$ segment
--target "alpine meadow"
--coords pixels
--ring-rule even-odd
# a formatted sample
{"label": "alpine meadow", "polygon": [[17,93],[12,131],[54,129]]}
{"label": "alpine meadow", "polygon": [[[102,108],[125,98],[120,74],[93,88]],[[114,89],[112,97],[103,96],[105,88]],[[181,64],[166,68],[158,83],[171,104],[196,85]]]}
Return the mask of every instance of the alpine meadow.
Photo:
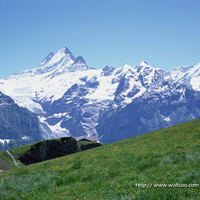
{"label": "alpine meadow", "polygon": [[[134,137],[110,144],[104,144],[102,146],[65,156],[25,166],[15,167],[8,171],[4,171],[0,173],[0,186],[1,188],[0,195],[2,199],[22,199],[26,200],[49,199],[139,199],[152,199],[172,200],[177,199],[192,199],[197,200],[200,196],[200,191],[199,187],[200,181],[200,172],[199,168],[200,160],[200,126],[199,128],[200,119],[166,128]],[[5,159],[12,166],[11,160],[5,158],[5,150],[0,153],[1,160]],[[10,152],[16,153],[16,149],[11,149]]]}

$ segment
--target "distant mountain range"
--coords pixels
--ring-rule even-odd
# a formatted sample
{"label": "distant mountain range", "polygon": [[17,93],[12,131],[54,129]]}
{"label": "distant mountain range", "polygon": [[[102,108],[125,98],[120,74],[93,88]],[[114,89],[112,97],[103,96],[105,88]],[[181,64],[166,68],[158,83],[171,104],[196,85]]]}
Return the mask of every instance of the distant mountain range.
{"label": "distant mountain range", "polygon": [[177,81],[193,88],[194,90],[199,91],[200,91],[200,62],[199,64],[190,66],[187,66],[177,67],[170,70],[169,74],[173,80]]}
{"label": "distant mountain range", "polygon": [[[127,64],[119,68],[114,68],[110,66],[106,66],[98,70],[88,67],[84,59],[80,56],[76,58],[73,55],[66,47],[62,47],[57,53],[50,53],[37,68],[10,75],[9,77],[0,80],[0,91],[9,96],[21,107],[27,108],[38,116],[40,123],[46,127],[45,136],[40,133],[43,138],[55,138],[69,136],[97,136],[101,142],[112,142],[155,130],[195,119],[200,118],[200,94],[199,90],[200,80],[198,77],[200,69],[200,64],[194,66],[174,68],[168,73],[161,69],[152,67],[145,62],[141,62],[138,66],[131,66]],[[5,139],[14,139],[12,135],[7,135]]]}

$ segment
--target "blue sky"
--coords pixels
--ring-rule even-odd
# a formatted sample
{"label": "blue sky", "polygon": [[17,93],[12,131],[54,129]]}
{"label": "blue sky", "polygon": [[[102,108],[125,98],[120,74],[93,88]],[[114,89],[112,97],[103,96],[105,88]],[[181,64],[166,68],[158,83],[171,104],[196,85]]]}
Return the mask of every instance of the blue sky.
{"label": "blue sky", "polygon": [[192,65],[200,62],[200,17],[199,13],[200,5],[200,0],[49,0],[0,0],[0,70],[1,68],[0,78],[6,77],[10,74],[37,67],[50,52],[56,53],[62,46],[65,46],[71,51],[75,57],[82,56],[89,67],[94,67],[98,69],[108,65],[115,67],[120,67],[126,63],[132,66],[138,65],[141,61],[145,61],[152,66],[161,68],[167,71],[174,67],[185,65]]}

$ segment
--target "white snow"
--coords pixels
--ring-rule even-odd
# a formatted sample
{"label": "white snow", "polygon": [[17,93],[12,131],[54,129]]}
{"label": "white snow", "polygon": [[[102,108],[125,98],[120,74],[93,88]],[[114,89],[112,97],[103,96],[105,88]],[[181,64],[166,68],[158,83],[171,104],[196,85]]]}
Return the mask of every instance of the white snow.
{"label": "white snow", "polygon": [[172,79],[188,85],[189,83],[192,87],[192,88],[198,91],[200,91],[200,63],[196,64],[198,65],[188,66],[184,66],[178,67],[171,69],[169,73]]}
{"label": "white snow", "polygon": [[53,55],[54,56],[50,59],[51,60],[47,62],[44,66],[48,66],[53,65],[60,61],[62,58],[66,56],[66,55],[65,51],[66,47],[62,47],[57,53]]}
{"label": "white snow", "polygon": [[100,84],[95,91],[86,95],[86,98],[93,100],[99,101],[103,101],[112,100],[114,99],[114,93],[118,85],[117,83],[113,84],[111,82],[113,76],[114,79],[114,75],[108,76],[100,76],[101,70],[96,70],[97,78],[97,82],[98,80]]}
{"label": "white snow", "polygon": [[[30,110],[36,112],[43,112],[41,105],[33,101],[36,98],[41,99],[45,98],[46,100],[53,101],[59,98],[61,98],[65,91],[74,84],[77,77],[72,80],[71,77],[72,74],[68,73],[65,77],[66,73],[58,75],[53,78],[52,77],[57,68],[60,69],[60,64],[54,69],[45,73],[37,74],[36,72],[38,68],[36,68],[27,73],[26,72],[9,76],[7,79],[1,79],[2,84],[0,84],[0,90],[7,95],[14,99],[17,104],[23,107],[26,107]],[[55,55],[57,60],[64,55],[62,51]],[[66,67],[74,62],[70,59]],[[81,74],[76,74],[76,76],[81,77]],[[56,60],[52,61],[53,62]]]}
{"label": "white snow", "polygon": [[148,63],[147,63],[144,61],[143,61],[138,65],[146,67],[147,66],[149,66]]}
{"label": "white snow", "polygon": [[11,139],[0,139],[0,141],[3,145],[5,142],[5,140],[8,144]]}
{"label": "white snow", "polygon": [[[53,117],[59,118],[63,116],[65,116],[69,113],[60,113],[58,114],[54,114]],[[67,117],[70,118],[70,116]]]}
{"label": "white snow", "polygon": [[25,134],[25,136],[20,139],[28,139],[29,137],[28,138]]}
{"label": "white snow", "polygon": [[50,126],[49,124],[50,130],[51,128],[53,138],[58,138],[70,136],[69,131],[68,129],[63,128],[62,129],[60,125],[62,121],[60,121],[60,122],[53,126]]}
{"label": "white snow", "polygon": [[[69,58],[69,56],[65,54],[65,49],[64,47],[56,53],[50,60],[50,61],[43,66],[38,69],[44,69],[43,73],[37,73],[38,68],[27,70],[18,74],[12,75],[6,79],[1,79],[0,82],[4,83],[0,85],[0,91],[10,96],[19,106],[26,107],[30,110],[37,113],[42,113],[44,112],[40,104],[35,101],[36,100],[43,102],[44,101],[48,101],[52,102],[62,97],[67,90],[74,84],[83,84],[80,78],[87,76],[87,80],[91,80],[92,78],[96,76],[99,83],[100,83],[97,89],[90,89],[89,95],[88,93],[85,98],[89,99],[93,101],[99,101],[108,102],[113,100],[115,96],[114,94],[118,86],[119,82],[111,83],[114,78],[120,79],[120,77],[124,75],[128,76],[133,74],[137,72],[137,67],[131,67],[130,65],[126,64],[120,68],[116,69],[110,76],[101,76],[102,69],[98,70],[92,69],[85,71],[80,71],[70,72],[66,69],[75,62]],[[132,89],[135,84],[141,90],[135,97],[135,98],[141,95],[146,90],[134,79],[138,77],[136,73],[134,76],[135,78],[130,78],[129,82],[130,86],[124,95],[127,95]],[[154,71],[146,77],[146,81],[150,82]],[[44,70],[55,63],[58,63],[50,70]],[[145,67],[149,66],[144,61],[139,64]],[[132,100],[128,99],[125,102],[129,103]],[[117,72],[117,75],[114,74]]]}
{"label": "white snow", "polygon": [[169,122],[170,120],[170,118],[165,118],[164,117],[165,121]]}

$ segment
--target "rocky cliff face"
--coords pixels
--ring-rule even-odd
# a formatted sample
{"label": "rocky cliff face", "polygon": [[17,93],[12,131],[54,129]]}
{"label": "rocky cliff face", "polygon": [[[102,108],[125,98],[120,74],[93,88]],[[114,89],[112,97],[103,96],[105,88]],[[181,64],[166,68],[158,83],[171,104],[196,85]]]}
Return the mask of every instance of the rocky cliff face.
{"label": "rocky cliff face", "polygon": [[0,92],[0,138],[2,143],[1,147],[2,149],[0,150],[3,150],[3,145],[5,141],[9,141],[12,140],[12,146],[9,146],[9,142],[5,142],[7,143],[7,148],[11,148],[12,147],[34,142],[44,139],[43,135],[42,134],[41,125],[37,116],[37,114],[33,113],[26,108],[19,107],[10,97]]}
{"label": "rocky cliff face", "polygon": [[105,109],[100,112],[99,123],[96,128],[100,138],[101,138],[100,142],[108,142],[108,143],[117,141],[131,137],[148,132],[156,130],[174,125],[185,122],[190,121],[194,119],[200,118],[200,93],[196,93],[194,90],[182,87],[185,89],[183,98],[183,92],[178,91],[178,87],[176,93],[168,95],[163,93],[151,94],[146,97],[139,97],[123,108],[112,109],[114,108]]}

